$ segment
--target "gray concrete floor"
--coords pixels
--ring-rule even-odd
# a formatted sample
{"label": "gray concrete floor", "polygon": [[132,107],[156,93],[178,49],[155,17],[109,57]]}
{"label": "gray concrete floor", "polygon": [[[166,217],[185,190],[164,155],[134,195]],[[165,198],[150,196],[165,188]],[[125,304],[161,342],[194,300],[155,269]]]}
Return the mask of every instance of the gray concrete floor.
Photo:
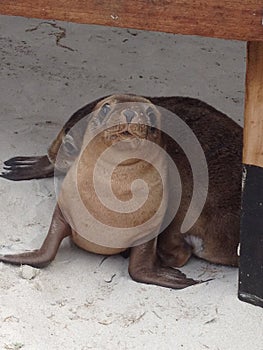
{"label": "gray concrete floor", "polygon": [[[78,108],[97,97],[118,92],[131,92],[144,95],[178,95],[196,97],[209,103],[242,124],[244,91],[245,43],[194,37],[82,25],[67,23],[0,16],[1,42],[1,95],[0,162],[15,155],[45,154],[48,146],[68,117]],[[0,264],[0,349],[7,349],[140,349],[163,349],[262,350],[263,310],[237,300],[237,269],[215,266],[193,259],[184,270],[190,275],[216,279],[208,284],[181,291],[174,291],[154,286],[141,285],[130,280],[127,270],[127,262],[119,257],[111,257],[100,266],[101,258],[81,251],[66,242],[60,251],[56,260],[32,280],[23,279],[19,268]],[[0,244],[3,249],[20,250],[38,247],[47,231],[55,202],[53,179],[15,183],[1,179],[0,184],[1,201],[0,206]],[[111,284],[106,283],[114,273],[116,276]]]}

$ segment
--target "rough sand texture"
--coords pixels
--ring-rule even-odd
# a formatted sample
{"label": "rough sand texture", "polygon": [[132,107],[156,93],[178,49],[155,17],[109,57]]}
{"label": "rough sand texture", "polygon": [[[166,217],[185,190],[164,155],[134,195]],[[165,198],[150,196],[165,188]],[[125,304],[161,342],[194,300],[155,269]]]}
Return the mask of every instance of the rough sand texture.
{"label": "rough sand texture", "polygon": [[[55,261],[48,268],[36,272],[0,264],[0,349],[51,350],[122,349],[248,350],[263,350],[263,310],[237,300],[237,269],[217,266],[193,259],[183,270],[191,276],[205,279],[214,278],[211,282],[179,291],[139,284],[131,280],[127,271],[128,261],[118,256],[110,257],[103,261],[103,257],[86,253],[73,246],[68,241],[63,244]],[[245,43],[237,42],[99,27],[56,22],[43,23],[37,20],[1,16],[0,21],[1,39],[1,85],[0,104],[1,112],[0,161],[16,155],[36,155],[45,153],[47,147],[70,114],[81,106],[97,97],[116,92],[132,92],[149,95],[180,95],[197,97],[211,104],[242,123],[243,108],[245,57]],[[1,252],[37,248],[41,243],[47,231],[55,202],[53,179],[16,183],[0,179],[0,217],[1,221],[0,236]]]}

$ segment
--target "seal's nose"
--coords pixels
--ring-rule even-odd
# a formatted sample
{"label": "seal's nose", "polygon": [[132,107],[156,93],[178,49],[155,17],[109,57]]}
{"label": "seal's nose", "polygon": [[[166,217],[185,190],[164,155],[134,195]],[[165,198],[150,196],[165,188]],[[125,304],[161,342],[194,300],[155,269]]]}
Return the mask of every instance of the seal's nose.
{"label": "seal's nose", "polygon": [[137,113],[132,110],[127,109],[129,110],[124,110],[123,113],[126,118],[127,122],[127,123],[131,123],[132,120],[135,116],[136,114]]}

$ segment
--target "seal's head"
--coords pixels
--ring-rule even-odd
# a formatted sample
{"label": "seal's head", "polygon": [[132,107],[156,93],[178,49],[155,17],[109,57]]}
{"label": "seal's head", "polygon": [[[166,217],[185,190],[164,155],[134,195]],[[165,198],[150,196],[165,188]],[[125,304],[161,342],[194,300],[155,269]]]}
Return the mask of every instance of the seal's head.
{"label": "seal's head", "polygon": [[142,97],[133,95],[113,95],[105,99],[104,99],[97,104],[92,114],[92,117],[89,121],[88,126],[89,132],[97,134],[101,129],[104,133],[100,137],[103,137],[108,147],[120,141],[136,141],[138,144],[140,140],[146,139],[159,144],[161,140],[160,126],[161,128],[161,115],[158,109],[148,100]]}
{"label": "seal's head", "polygon": [[125,95],[112,95],[98,102],[90,115],[84,118],[71,129],[63,138],[55,163],[55,168],[60,172],[67,172],[68,170],[79,155],[81,149],[86,148],[89,143],[89,149],[93,148],[98,152],[104,148],[116,145],[116,151],[133,151],[140,147],[144,147],[143,141],[147,140],[163,146],[161,130],[161,112],[148,99],[135,95],[123,94]]}

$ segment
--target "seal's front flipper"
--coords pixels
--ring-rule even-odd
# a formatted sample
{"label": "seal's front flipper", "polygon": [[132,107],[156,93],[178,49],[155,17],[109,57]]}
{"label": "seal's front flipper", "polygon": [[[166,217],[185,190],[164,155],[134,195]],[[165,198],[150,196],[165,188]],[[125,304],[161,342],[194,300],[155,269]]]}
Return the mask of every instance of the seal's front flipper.
{"label": "seal's front flipper", "polygon": [[71,235],[71,229],[67,222],[66,222],[58,205],[57,205],[54,212],[51,224],[49,230],[48,234],[42,245],[40,249],[29,252],[19,254],[9,255],[0,255],[0,262],[10,263],[11,264],[20,265],[24,264],[39,268],[48,265],[55,257],[61,242],[64,238]]}
{"label": "seal's front flipper", "polygon": [[131,248],[129,267],[129,273],[132,278],[136,281],[144,283],[151,284],[159,285],[165,287],[177,289],[181,289],[196,284],[203,282],[201,281],[196,281],[192,279],[186,277],[186,275],[176,269],[168,267],[162,266],[160,261],[156,253],[156,238],[150,241],[141,245],[137,246]]}
{"label": "seal's front flipper", "polygon": [[8,160],[4,162],[3,172],[0,175],[0,176],[9,180],[17,181],[35,179],[50,177],[54,176],[54,166],[49,160],[47,156],[33,156],[31,157],[15,157]]}

